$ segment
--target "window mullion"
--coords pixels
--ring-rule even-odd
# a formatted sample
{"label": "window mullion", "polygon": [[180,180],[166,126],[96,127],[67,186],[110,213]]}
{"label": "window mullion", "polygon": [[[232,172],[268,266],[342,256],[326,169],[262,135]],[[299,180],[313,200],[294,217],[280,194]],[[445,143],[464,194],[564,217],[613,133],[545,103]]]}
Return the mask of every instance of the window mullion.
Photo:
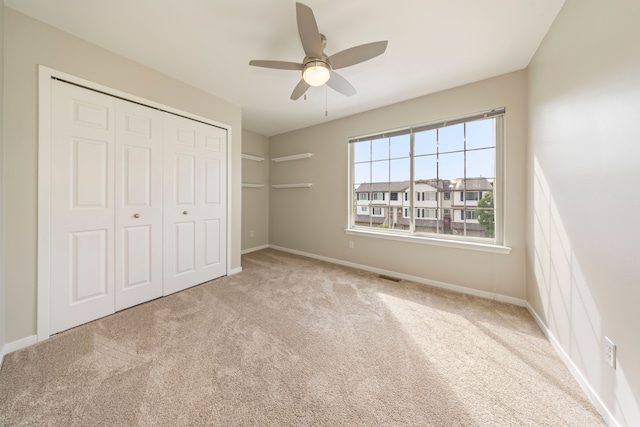
{"label": "window mullion", "polygon": [[415,142],[415,135],[413,131],[410,131],[410,151],[409,155],[410,159],[410,180],[409,195],[408,199],[409,203],[409,219],[410,225],[409,229],[411,233],[415,233],[415,223],[414,200],[413,196],[414,192],[414,183],[415,179],[414,176],[415,172],[414,159],[415,148],[414,150]]}

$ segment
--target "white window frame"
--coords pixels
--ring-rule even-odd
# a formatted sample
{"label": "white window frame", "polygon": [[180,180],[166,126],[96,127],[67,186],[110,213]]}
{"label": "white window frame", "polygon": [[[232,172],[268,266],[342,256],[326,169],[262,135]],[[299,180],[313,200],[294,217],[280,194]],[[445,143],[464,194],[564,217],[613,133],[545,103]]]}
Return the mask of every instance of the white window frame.
{"label": "white window frame", "polygon": [[[505,226],[504,213],[505,199],[504,184],[505,116],[506,111],[503,107],[471,115],[454,118],[438,122],[427,123],[387,132],[383,134],[370,134],[350,138],[348,146],[348,182],[349,186],[348,197],[349,210],[348,215],[348,226],[344,232],[351,235],[363,235],[378,238],[480,251],[507,254],[511,253],[511,248],[505,244]],[[494,239],[441,234],[418,233],[408,230],[375,228],[355,225],[352,206],[354,197],[354,187],[352,182],[353,172],[353,151],[351,142],[365,141],[376,136],[386,137],[411,132],[411,144],[413,148],[413,130],[428,126],[437,127],[478,120],[490,117],[496,117],[496,132],[495,179],[493,191],[494,197],[495,235]],[[405,194],[413,192],[413,182]],[[451,190],[450,201],[454,201],[454,192]],[[414,210],[410,209],[410,214],[414,214]],[[413,224],[415,218],[409,218]]]}

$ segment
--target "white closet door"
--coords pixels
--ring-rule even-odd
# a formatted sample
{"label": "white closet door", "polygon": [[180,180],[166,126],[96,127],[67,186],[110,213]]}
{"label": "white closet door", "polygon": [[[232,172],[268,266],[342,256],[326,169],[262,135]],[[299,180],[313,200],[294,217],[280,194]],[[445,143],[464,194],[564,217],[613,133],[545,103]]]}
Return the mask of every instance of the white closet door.
{"label": "white closet door", "polygon": [[163,147],[162,124],[162,113],[156,110],[126,101],[118,100],[116,112],[116,131],[115,196],[116,204],[115,227],[115,304],[116,310],[121,310],[144,302],[162,296],[162,153]]}
{"label": "white closet door", "polygon": [[111,97],[57,81],[52,81],[52,92],[51,209],[51,294],[50,330],[52,334],[107,315],[114,312],[114,183],[113,170],[115,139],[115,99]]}
{"label": "white closet door", "polygon": [[164,172],[164,295],[170,294],[226,274],[226,157],[227,135],[226,130],[170,114],[164,113],[164,133],[165,137],[164,152],[165,165]]}

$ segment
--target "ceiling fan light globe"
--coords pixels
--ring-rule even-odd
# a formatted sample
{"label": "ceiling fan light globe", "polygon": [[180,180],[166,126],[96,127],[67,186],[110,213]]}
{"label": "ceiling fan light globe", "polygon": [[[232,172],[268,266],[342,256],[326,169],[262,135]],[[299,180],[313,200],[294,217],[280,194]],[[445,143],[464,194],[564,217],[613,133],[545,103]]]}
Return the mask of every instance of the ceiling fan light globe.
{"label": "ceiling fan light globe", "polygon": [[330,70],[329,66],[325,63],[321,61],[313,61],[306,64],[303,71],[303,80],[311,86],[320,86],[324,84],[329,80],[330,76]]}

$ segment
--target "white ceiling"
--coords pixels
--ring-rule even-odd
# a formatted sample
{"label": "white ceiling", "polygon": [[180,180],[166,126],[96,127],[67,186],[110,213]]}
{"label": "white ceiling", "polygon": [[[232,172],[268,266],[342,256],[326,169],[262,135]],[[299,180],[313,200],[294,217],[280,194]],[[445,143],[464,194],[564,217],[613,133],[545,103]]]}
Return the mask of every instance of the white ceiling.
{"label": "white ceiling", "polygon": [[[357,90],[357,95],[346,97],[326,87],[309,88],[307,100],[290,101],[289,96],[300,79],[300,72],[249,67],[250,59],[266,59],[301,62],[305,54],[298,38],[294,0],[5,0],[5,5],[238,105],[242,107],[243,127],[268,136],[312,125],[525,68],[563,5],[561,0],[301,0],[313,9],[319,29],[328,38],[325,54],[330,55],[347,48],[374,41],[389,40],[385,54],[366,62],[339,71]],[[329,115],[325,118],[325,101]]]}

